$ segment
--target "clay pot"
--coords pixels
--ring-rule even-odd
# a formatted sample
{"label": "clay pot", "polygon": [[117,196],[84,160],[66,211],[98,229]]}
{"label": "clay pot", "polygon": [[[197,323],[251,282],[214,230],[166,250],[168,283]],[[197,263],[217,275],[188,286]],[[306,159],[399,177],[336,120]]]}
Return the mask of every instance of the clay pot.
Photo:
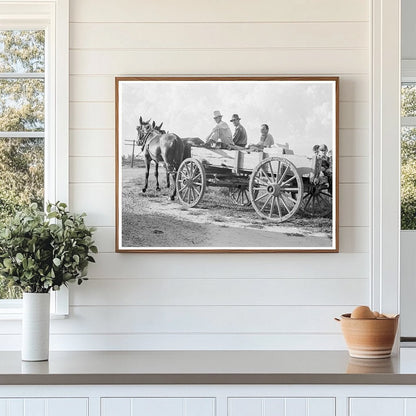
{"label": "clay pot", "polygon": [[342,331],[348,347],[350,356],[357,358],[385,358],[390,357],[395,338],[396,333],[398,326],[399,315],[391,316],[380,319],[352,319],[350,314],[343,314],[340,319]]}

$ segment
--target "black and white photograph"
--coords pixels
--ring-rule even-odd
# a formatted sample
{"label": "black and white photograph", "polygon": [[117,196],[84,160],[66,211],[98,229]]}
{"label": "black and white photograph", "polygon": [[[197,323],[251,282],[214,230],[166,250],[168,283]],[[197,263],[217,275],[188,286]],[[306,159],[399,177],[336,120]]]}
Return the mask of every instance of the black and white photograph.
{"label": "black and white photograph", "polygon": [[117,77],[116,83],[116,249],[120,252],[280,252],[338,252],[338,247],[338,147],[338,77],[159,77]]}

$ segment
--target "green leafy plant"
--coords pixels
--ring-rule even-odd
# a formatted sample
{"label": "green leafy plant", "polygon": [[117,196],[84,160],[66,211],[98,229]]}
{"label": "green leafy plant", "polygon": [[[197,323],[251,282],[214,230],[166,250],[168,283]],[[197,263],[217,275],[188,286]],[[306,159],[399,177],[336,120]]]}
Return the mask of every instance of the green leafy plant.
{"label": "green leafy plant", "polygon": [[46,213],[39,210],[37,204],[32,204],[20,211],[0,225],[0,275],[10,287],[17,286],[25,292],[36,293],[48,293],[51,289],[57,290],[63,285],[67,286],[69,282],[76,282],[80,285],[83,280],[87,280],[86,276],[89,262],[96,262],[91,254],[97,252],[92,236],[95,229],[85,225],[84,220],[85,214],[78,215],[70,213],[65,203],[58,203],[54,204],[48,203]]}

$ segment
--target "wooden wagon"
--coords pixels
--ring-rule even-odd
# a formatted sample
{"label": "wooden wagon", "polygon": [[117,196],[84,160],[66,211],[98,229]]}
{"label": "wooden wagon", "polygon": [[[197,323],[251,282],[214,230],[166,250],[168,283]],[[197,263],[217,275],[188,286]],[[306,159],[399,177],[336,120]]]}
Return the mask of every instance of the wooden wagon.
{"label": "wooden wagon", "polygon": [[212,186],[229,188],[231,198],[235,204],[242,206],[251,205],[260,217],[280,222],[286,221],[299,211],[309,216],[326,216],[332,212],[332,185],[321,181],[312,180],[315,173],[314,159],[303,156],[288,154],[284,154],[285,150],[278,148],[269,148],[264,151],[234,150],[227,150],[199,147],[191,147],[191,157],[184,160],[178,169],[176,183],[178,197],[181,203],[189,207],[195,207],[200,203],[208,187]]}

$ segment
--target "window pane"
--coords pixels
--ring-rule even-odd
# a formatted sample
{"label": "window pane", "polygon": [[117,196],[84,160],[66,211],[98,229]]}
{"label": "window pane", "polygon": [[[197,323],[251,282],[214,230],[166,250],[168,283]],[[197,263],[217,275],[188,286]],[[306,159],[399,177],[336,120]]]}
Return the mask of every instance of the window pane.
{"label": "window pane", "polygon": [[38,79],[0,79],[0,131],[44,131],[44,106],[45,91],[44,80]]}
{"label": "window pane", "polygon": [[416,83],[403,83],[401,90],[401,102],[402,100],[401,109],[401,113],[402,117],[411,117],[416,116]]}
{"label": "window pane", "polygon": [[416,127],[402,127],[401,132],[401,157],[402,161],[401,174],[401,228],[404,230],[416,230]]}
{"label": "window pane", "polygon": [[7,72],[28,73],[32,72],[37,73],[45,71],[45,31],[11,30],[0,30],[0,72]]}

